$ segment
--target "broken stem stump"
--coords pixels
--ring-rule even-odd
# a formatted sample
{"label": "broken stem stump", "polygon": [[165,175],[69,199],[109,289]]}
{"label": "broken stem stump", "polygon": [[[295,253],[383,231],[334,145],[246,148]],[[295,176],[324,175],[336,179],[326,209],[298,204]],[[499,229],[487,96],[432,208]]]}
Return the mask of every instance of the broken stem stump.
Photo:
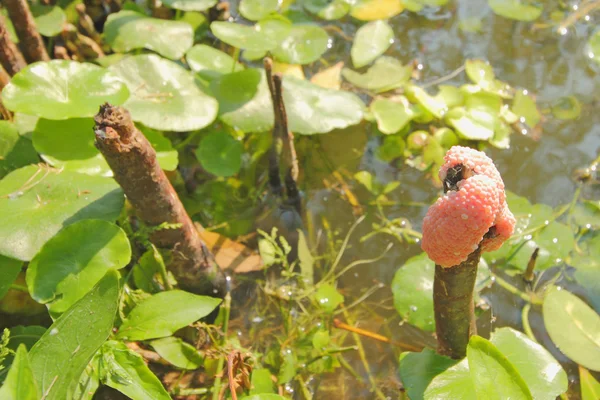
{"label": "broken stem stump", "polygon": [[167,261],[167,266],[183,289],[199,294],[223,296],[225,291],[225,276],[216,263],[212,254],[203,242],[170,182],[158,164],[155,151],[143,134],[135,126],[128,111],[122,108],[106,104],[100,107],[100,111],[95,117],[95,144],[103,155],[113,172],[115,179],[123,189],[128,199],[145,225],[153,228],[150,234],[150,241],[161,249],[169,251],[171,257]]}

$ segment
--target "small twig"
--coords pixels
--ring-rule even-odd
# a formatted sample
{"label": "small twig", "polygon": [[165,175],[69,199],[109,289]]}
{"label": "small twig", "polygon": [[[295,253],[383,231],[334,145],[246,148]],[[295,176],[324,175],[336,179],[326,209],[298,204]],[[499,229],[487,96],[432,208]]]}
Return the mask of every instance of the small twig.
{"label": "small twig", "polygon": [[232,352],[227,355],[228,378],[228,381],[232,400],[237,400],[237,395],[235,385],[235,378],[233,368],[234,360],[233,360],[236,355],[236,352]]}
{"label": "small twig", "polygon": [[10,18],[13,23],[15,30],[20,41],[20,46],[27,61],[31,63],[38,61],[49,61],[50,59],[46,50],[42,39],[35,24],[35,21],[26,0],[4,0],[3,4],[7,10]]}
{"label": "small twig", "polygon": [[343,322],[336,318],[333,322],[334,327],[341,329],[364,336],[382,342],[387,343],[400,348],[410,351],[419,352],[423,350],[423,347],[414,346],[410,344],[398,342],[379,334],[359,328],[349,325]]}
{"label": "small twig", "polygon": [[14,75],[26,66],[25,60],[22,54],[15,44],[11,41],[5,22],[4,18],[0,15],[0,62],[6,71],[12,76]]}
{"label": "small twig", "polygon": [[529,262],[528,263],[527,268],[523,276],[524,280],[528,283],[532,283],[535,277],[534,272],[535,266],[539,251],[539,247],[536,247],[530,258]]}

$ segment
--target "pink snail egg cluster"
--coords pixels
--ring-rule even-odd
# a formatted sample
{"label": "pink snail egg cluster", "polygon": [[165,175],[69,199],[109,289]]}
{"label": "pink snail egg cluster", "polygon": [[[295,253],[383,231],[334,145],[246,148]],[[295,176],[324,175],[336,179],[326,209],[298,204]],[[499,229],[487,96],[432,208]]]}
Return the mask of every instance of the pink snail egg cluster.
{"label": "pink snail egg cluster", "polygon": [[438,174],[443,182],[446,178],[449,170],[460,165],[463,167],[463,179],[456,184],[458,190],[449,191],[437,200],[429,209],[423,223],[422,248],[435,263],[445,268],[457,265],[466,260],[468,256],[480,246],[483,252],[497,250],[512,235],[516,221],[506,204],[503,181],[493,162],[485,153],[466,147],[454,146],[445,155],[444,162]]}

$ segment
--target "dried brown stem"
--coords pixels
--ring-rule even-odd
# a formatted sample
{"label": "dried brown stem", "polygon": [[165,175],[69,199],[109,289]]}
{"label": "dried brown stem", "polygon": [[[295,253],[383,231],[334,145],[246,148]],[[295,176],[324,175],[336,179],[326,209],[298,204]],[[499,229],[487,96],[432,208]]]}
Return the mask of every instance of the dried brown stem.
{"label": "dried brown stem", "polygon": [[237,354],[234,352],[227,354],[227,361],[228,381],[232,400],[237,400],[237,395],[236,390],[234,370],[233,371],[234,359]]}
{"label": "dried brown stem", "polygon": [[158,164],[155,151],[143,134],[135,126],[128,111],[122,108],[104,104],[95,118],[96,145],[113,171],[115,179],[123,189],[128,199],[145,225],[151,228],[150,241],[159,248],[168,251],[167,266],[183,289],[200,294],[223,295],[225,287],[224,275],[217,265],[213,256],[202,240],[167,177]]}
{"label": "dried brown stem", "polygon": [[6,8],[20,41],[20,46],[27,61],[31,63],[38,61],[49,61],[50,59],[46,50],[42,39],[36,27],[34,19],[26,0],[4,0],[3,4]]}
{"label": "dried brown stem", "polygon": [[407,351],[411,351],[418,352],[422,351],[424,347],[415,346],[407,343],[402,343],[394,341],[389,338],[379,334],[349,325],[343,322],[336,318],[333,322],[334,327],[358,334],[362,336],[368,337],[375,340],[393,345]]}
{"label": "dried brown stem", "polygon": [[74,6],[77,12],[79,17],[79,26],[84,33],[91,38],[98,44],[102,44],[102,40],[100,35],[96,29],[93,22],[92,18],[87,14],[85,4],[81,3]]}
{"label": "dried brown stem", "polygon": [[11,40],[8,33],[4,19],[1,15],[0,17],[0,62],[5,70],[12,76],[26,66],[25,60],[22,54],[15,44]]}
{"label": "dried brown stem", "polygon": [[[272,69],[272,60],[267,57],[264,61],[267,81],[271,95],[274,113],[273,144],[270,151],[269,160],[270,161],[269,174],[270,178],[277,174],[277,179],[273,179],[272,184],[275,193],[281,193],[281,183],[279,175],[280,164],[281,160],[279,156],[278,148],[282,148],[284,164],[286,169],[285,176],[285,184],[288,200],[296,209],[301,214],[301,201],[299,192],[297,186],[297,182],[299,171],[297,156],[294,143],[294,135],[289,129],[287,116],[283,96],[283,91],[282,78],[281,74],[273,74]],[[278,182],[279,188],[275,187]]]}

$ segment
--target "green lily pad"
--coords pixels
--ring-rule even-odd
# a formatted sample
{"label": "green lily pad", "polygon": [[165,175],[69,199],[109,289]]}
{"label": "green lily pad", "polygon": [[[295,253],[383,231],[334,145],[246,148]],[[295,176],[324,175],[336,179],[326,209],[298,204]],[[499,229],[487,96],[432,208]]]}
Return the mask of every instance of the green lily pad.
{"label": "green lily pad", "polygon": [[215,131],[210,133],[202,139],[196,152],[197,157],[204,169],[212,174],[225,177],[234,175],[241,169],[242,160],[243,146],[241,142],[235,139],[227,133],[222,131]]}
{"label": "green lily pad", "polygon": [[31,140],[19,135],[17,128],[13,123],[6,121],[0,121],[0,179],[11,171],[24,166],[38,162],[39,160],[37,153],[33,147]]}
{"label": "green lily pad", "polygon": [[487,0],[490,7],[496,14],[510,19],[527,22],[536,20],[541,14],[544,9],[540,6],[536,6],[522,2],[521,0]]}
{"label": "green lily pad", "polygon": [[273,49],[273,55],[279,61],[290,64],[309,64],[319,59],[323,53],[327,50],[329,42],[329,37],[326,31],[322,28],[316,25],[308,24],[300,24],[292,26],[287,37],[280,42],[277,48]]}
{"label": "green lily pad", "polygon": [[585,247],[587,247],[587,251],[583,253],[576,253],[571,259],[570,264],[576,268],[575,273],[575,278],[580,285],[585,288],[587,296],[594,307],[600,313],[600,236],[596,236],[585,243]]}
{"label": "green lily pad", "polygon": [[470,373],[474,385],[477,398],[528,400],[533,400],[532,395],[527,385],[515,367],[490,341],[478,336],[471,336],[467,350],[467,356]]}
{"label": "green lily pad", "polygon": [[241,0],[239,4],[239,11],[242,16],[247,19],[253,21],[259,20],[276,11],[279,6],[279,0]]}
{"label": "green lily pad", "polygon": [[448,0],[403,0],[403,4],[406,8],[406,9],[410,11],[415,12],[421,11],[424,7],[428,6],[433,7],[440,7],[448,3]]}
{"label": "green lily pad", "polygon": [[399,371],[403,385],[406,390],[408,395],[411,400],[423,400],[425,391],[434,378],[458,363],[458,361],[439,355],[434,351],[430,349],[425,349],[420,353],[406,352],[401,354]]}
{"label": "green lily pad", "polygon": [[0,254],[13,258],[25,261],[31,260],[44,244],[62,228],[82,219],[100,219],[110,221],[115,221],[121,211],[124,200],[122,191],[113,180],[81,174],[69,171],[61,171],[41,166],[28,166],[11,172],[0,183],[0,220],[4,221],[0,228]]}
{"label": "green lily pad", "polygon": [[392,291],[394,298],[394,306],[403,319],[412,324],[426,331],[435,331],[435,323],[433,309],[433,283],[435,267],[435,263],[429,259],[425,253],[419,255],[411,258],[395,273],[391,286]]}
{"label": "green lily pad", "polygon": [[566,373],[561,366],[544,347],[533,341],[526,335],[511,328],[505,327],[494,330],[490,340],[508,359],[513,364],[525,381],[530,390],[533,397],[537,400],[555,400],[558,396],[566,391],[568,387],[568,381]]}
{"label": "green lily pad", "polygon": [[492,67],[486,61],[475,59],[470,59],[465,62],[465,70],[467,75],[472,82],[479,86],[480,89],[487,92],[501,96],[503,98],[512,98],[510,85],[496,79]]}
{"label": "green lily pad", "polygon": [[105,69],[92,64],[63,60],[54,60],[47,62],[37,62],[29,65],[12,77],[11,82],[2,90],[2,100],[5,106],[11,111],[38,116],[48,119],[63,119],[85,117],[92,117],[97,113],[100,105],[106,102],[116,105],[120,105],[128,98],[129,94],[127,87],[112,74]]}
{"label": "green lily pad", "polygon": [[433,378],[423,394],[423,399],[428,400],[445,400],[450,399],[475,400],[479,399],[476,394],[473,380],[471,376],[467,359],[465,358],[460,362],[452,366]]}
{"label": "green lily pad", "polygon": [[577,363],[591,370],[600,371],[600,316],[579,298],[565,290],[554,287],[545,295],[543,307],[544,324],[549,335],[552,340],[562,353]]}
{"label": "green lily pad", "polygon": [[372,62],[385,52],[392,44],[394,37],[394,33],[390,25],[385,21],[378,20],[370,22],[358,29],[351,48],[351,56],[353,64],[355,68],[360,68]]}
{"label": "green lily pad", "polygon": [[415,114],[406,98],[401,98],[400,101],[394,101],[382,98],[379,98],[371,103],[370,108],[377,122],[379,131],[386,134],[393,134],[399,132],[410,123]]}
{"label": "green lily pad", "polygon": [[302,4],[306,10],[324,20],[336,20],[341,18],[349,12],[351,7],[350,1],[346,0],[305,0]]}
{"label": "green lily pad", "polygon": [[48,6],[40,4],[32,4],[30,7],[32,15],[34,16],[35,24],[38,31],[42,36],[52,37],[58,34],[62,31],[64,24],[68,21],[65,13],[59,6]]}
{"label": "green lily pad", "polygon": [[270,19],[264,22],[260,22],[253,26],[249,26],[228,22],[214,21],[210,26],[212,33],[220,40],[234,47],[241,49],[257,52],[265,52],[275,49],[286,36],[289,32],[290,24],[284,21],[277,19]]}
{"label": "green lily pad", "polygon": [[449,86],[440,86],[440,92],[435,96],[429,95],[424,89],[414,85],[408,85],[406,88],[406,95],[415,102],[419,104],[429,113],[437,118],[442,118],[448,111],[452,107],[463,103],[463,97],[457,89]]}
{"label": "green lily pad", "polygon": [[445,117],[450,125],[454,127],[458,135],[463,138],[470,140],[490,140],[494,135],[494,131],[498,122],[498,116],[503,103],[499,96],[489,93],[476,93],[466,96],[465,107],[455,107],[448,112]]}
{"label": "green lily pad", "polygon": [[203,11],[207,10],[217,4],[219,0],[165,0],[161,2],[166,6],[170,8],[186,11]]}
{"label": "green lily pad", "polygon": [[135,49],[145,48],[156,52],[165,57],[176,60],[181,58],[188,49],[192,47],[194,38],[194,32],[190,23],[153,18],[140,13],[128,10],[123,10],[117,13],[110,14],[104,27],[104,35],[106,42],[116,52],[128,52]]}
{"label": "green lily pad", "polygon": [[110,67],[111,71],[122,79],[128,86],[132,94],[130,98],[124,105],[130,112],[133,119],[151,128],[163,131],[188,131],[201,129],[213,122],[217,114],[218,104],[215,99],[203,93],[196,84],[192,73],[175,63],[155,55],[139,55],[129,57]]}
{"label": "green lily pad", "polygon": [[[127,236],[123,230],[110,222],[99,220],[82,220],[68,226],[63,229],[48,241],[44,245],[30,263],[27,272],[26,278],[29,291],[33,299],[40,303],[48,305],[50,311],[54,314],[64,312],[95,286],[98,281],[111,269],[117,270],[126,266],[131,258],[131,248]],[[72,245],[78,243],[77,247]]]}
{"label": "green lily pad", "polygon": [[511,108],[512,112],[521,117],[528,126],[532,128],[536,127],[541,119],[541,115],[537,107],[535,100],[529,95],[523,91],[517,91],[513,100],[512,106]]}
{"label": "green lily pad", "polygon": [[401,62],[392,57],[382,56],[375,61],[374,65],[369,68],[366,73],[362,74],[347,68],[342,69],[342,76],[356,87],[365,89],[379,93],[395,89],[404,85],[411,79],[413,69],[412,65],[403,66]]}
{"label": "green lily pad", "polygon": [[243,70],[244,66],[240,63],[236,63],[232,57],[222,51],[206,45],[200,44],[192,47],[186,54],[186,60],[191,70],[198,74],[203,78],[210,81],[222,75]]}
{"label": "green lily pad", "polygon": [[404,6],[402,0],[359,0],[353,3],[350,13],[351,16],[357,19],[365,21],[369,21],[387,19],[391,18],[399,14],[404,10]]}

